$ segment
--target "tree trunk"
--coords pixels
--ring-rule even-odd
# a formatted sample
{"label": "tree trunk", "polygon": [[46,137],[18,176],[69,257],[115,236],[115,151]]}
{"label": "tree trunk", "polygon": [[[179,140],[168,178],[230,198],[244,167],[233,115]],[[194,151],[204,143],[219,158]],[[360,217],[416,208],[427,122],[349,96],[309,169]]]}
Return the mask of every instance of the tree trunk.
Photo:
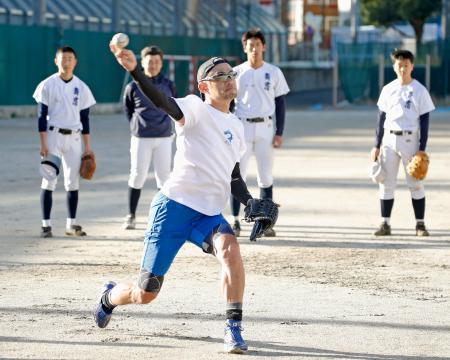
{"label": "tree trunk", "polygon": [[414,19],[410,20],[410,23],[413,28],[415,32],[416,44],[419,46],[421,44],[422,38],[423,33],[424,21],[423,19]]}

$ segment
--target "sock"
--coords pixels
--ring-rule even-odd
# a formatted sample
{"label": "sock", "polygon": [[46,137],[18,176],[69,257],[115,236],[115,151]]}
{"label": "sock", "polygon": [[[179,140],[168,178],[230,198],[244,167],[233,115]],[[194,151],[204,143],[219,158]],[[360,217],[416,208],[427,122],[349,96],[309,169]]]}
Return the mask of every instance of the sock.
{"label": "sock", "polygon": [[394,199],[390,199],[386,200],[380,199],[381,211],[381,217],[384,218],[390,218],[391,216],[392,209],[393,207]]}
{"label": "sock", "polygon": [[230,200],[231,206],[231,210],[232,214],[236,219],[239,215],[240,207],[240,203],[235,197],[231,195]]}
{"label": "sock", "polygon": [[135,216],[141,192],[141,189],[137,189],[130,187],[129,188],[128,196],[129,204],[129,214]]}
{"label": "sock", "polygon": [[390,218],[382,218],[383,220],[383,222],[388,223],[386,224],[390,225]]}
{"label": "sock", "polygon": [[423,222],[425,210],[425,197],[421,199],[412,199],[412,203],[415,215],[416,220],[419,221],[419,219]]}
{"label": "sock", "polygon": [[66,200],[67,200],[68,219],[75,219],[76,217],[77,208],[78,204],[78,190],[74,190],[72,191],[67,191],[67,196]]}
{"label": "sock", "polygon": [[114,305],[111,303],[110,296],[110,291],[108,291],[102,295],[101,301],[102,305],[105,310],[111,311],[118,305]]}
{"label": "sock", "polygon": [[226,308],[226,319],[229,320],[238,321],[242,321],[242,302],[228,302]]}
{"label": "sock", "polygon": [[272,186],[265,188],[260,188],[260,198],[263,199],[273,199],[273,184]]}
{"label": "sock", "polygon": [[71,226],[76,224],[76,219],[67,218],[66,223],[66,228],[69,229],[71,228]]}
{"label": "sock", "polygon": [[239,222],[240,220],[239,221],[239,216],[234,216],[234,221],[235,221]]}
{"label": "sock", "polygon": [[[42,189],[41,194],[41,199],[40,197],[41,203],[41,209],[42,213],[43,225],[44,227],[49,226],[50,222],[50,217],[52,206],[52,191]],[[44,225],[44,221],[48,221],[48,225]]]}
{"label": "sock", "polygon": [[42,227],[51,227],[51,223],[50,219],[46,220],[42,220]]}

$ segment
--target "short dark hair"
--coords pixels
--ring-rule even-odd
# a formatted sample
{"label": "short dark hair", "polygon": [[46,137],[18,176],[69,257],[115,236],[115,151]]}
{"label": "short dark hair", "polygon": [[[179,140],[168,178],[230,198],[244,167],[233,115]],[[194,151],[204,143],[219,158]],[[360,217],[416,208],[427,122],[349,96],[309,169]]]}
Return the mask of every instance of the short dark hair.
{"label": "short dark hair", "polygon": [[402,60],[410,60],[412,64],[413,62],[414,64],[414,55],[409,51],[408,50],[394,49],[391,53],[391,59],[393,63],[397,60],[399,59]]}
{"label": "short dark hair", "polygon": [[55,55],[56,56],[60,53],[71,53],[77,58],[76,52],[75,51],[72,47],[64,45],[64,46],[59,47],[56,52]]}
{"label": "short dark hair", "polygon": [[241,39],[243,47],[245,47],[246,41],[252,38],[260,39],[263,45],[266,43],[264,35],[260,29],[258,28],[254,28],[250,29],[243,34]]}
{"label": "short dark hair", "polygon": [[141,58],[143,58],[148,55],[159,55],[162,61],[163,59],[163,53],[161,49],[157,46],[153,45],[145,47],[141,51]]}

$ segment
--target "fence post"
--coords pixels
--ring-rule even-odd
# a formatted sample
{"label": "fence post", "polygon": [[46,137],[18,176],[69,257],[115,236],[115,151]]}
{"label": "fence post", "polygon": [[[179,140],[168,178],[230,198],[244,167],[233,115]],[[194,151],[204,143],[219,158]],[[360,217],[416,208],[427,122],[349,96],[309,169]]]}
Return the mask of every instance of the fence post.
{"label": "fence post", "polygon": [[428,54],[426,55],[425,74],[425,83],[426,87],[430,93],[431,69],[431,58],[430,54]]}
{"label": "fence post", "polygon": [[378,81],[379,93],[381,93],[381,91],[384,85],[384,54],[380,54],[379,57],[378,77]]}
{"label": "fence post", "polygon": [[336,52],[335,58],[333,64],[333,80],[332,99],[333,107],[337,107],[338,99],[338,83],[339,79],[338,70],[338,56]]}

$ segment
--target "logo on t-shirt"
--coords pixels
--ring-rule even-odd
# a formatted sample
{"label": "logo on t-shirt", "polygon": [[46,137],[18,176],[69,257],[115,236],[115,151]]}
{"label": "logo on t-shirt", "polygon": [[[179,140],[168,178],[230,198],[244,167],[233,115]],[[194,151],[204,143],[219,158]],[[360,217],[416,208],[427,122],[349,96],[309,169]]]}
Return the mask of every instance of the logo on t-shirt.
{"label": "logo on t-shirt", "polygon": [[265,74],[265,78],[264,89],[268,91],[270,88],[270,74],[266,72]]}
{"label": "logo on t-shirt", "polygon": [[75,87],[74,90],[74,92],[73,105],[76,106],[78,105],[79,95],[79,91],[78,87]]}
{"label": "logo on t-shirt", "polygon": [[413,91],[409,91],[406,103],[405,104],[405,108],[410,109],[411,107],[411,103],[412,103],[411,99],[413,95]]}
{"label": "logo on t-shirt", "polygon": [[227,129],[227,130],[224,131],[224,134],[226,138],[226,143],[227,141],[230,145],[232,142],[233,136],[231,131]]}

